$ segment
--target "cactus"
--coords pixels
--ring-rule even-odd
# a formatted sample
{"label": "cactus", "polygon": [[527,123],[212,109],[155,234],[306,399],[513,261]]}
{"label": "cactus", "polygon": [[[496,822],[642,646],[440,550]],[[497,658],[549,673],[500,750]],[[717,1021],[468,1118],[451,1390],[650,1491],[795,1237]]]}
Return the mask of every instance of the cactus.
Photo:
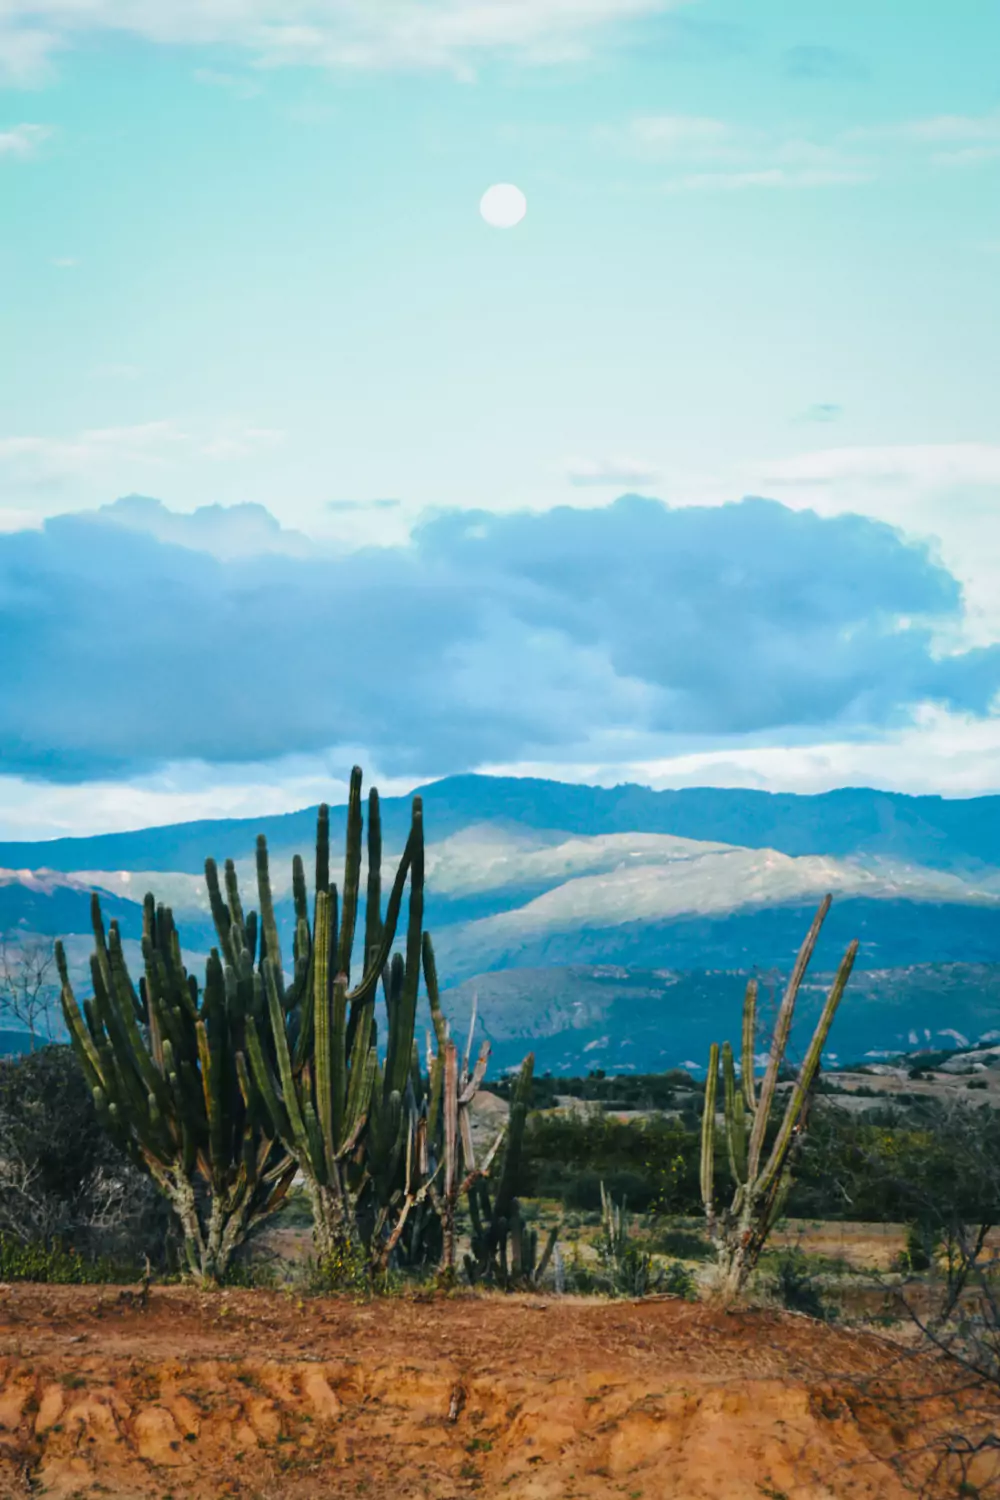
{"label": "cactus", "polygon": [[441,1222],[442,1238],[440,1273],[444,1281],[453,1281],[455,1273],[457,1207],[462,1194],[470,1194],[476,1182],[485,1180],[506,1132],[501,1129],[481,1163],[477,1163],[471,1127],[470,1107],[484,1078],[491,1050],[488,1042],[484,1041],[473,1070],[470,1065],[477,1009],[474,997],[467,1043],[461,1062],[441,1010],[431,939],[424,935],[425,982],[438,1049],[434,1057],[428,1040],[429,1099],[435,1112],[431,1125],[439,1122],[438,1151],[443,1178],[440,1190],[434,1187],[435,1170],[428,1178],[431,1198]]}
{"label": "cactus", "polygon": [[728,1304],[740,1294],[780,1213],[791,1185],[794,1157],[802,1142],[822,1051],[857,955],[858,941],[852,941],[843,957],[767,1154],[763,1152],[780,1070],[787,1051],[797,994],[833,898],[824,896],[799,953],[774,1026],[767,1067],[758,1094],[754,1074],[757,980],[748,981],[743,1013],[741,1075],[738,1083],[733,1053],[728,1041],[721,1049],[726,1150],[735,1188],[729,1207],[718,1213],[715,1205],[714,1182],[720,1049],[716,1042],[711,1045],[703,1108],[700,1173],[702,1196],[709,1232],[716,1247],[719,1295]]}
{"label": "cactus", "polygon": [[614,1204],[602,1181],[600,1185],[601,1199],[601,1235],[598,1244],[598,1256],[608,1277],[612,1293],[641,1298],[657,1291],[665,1279],[664,1272],[655,1267],[652,1254],[637,1243],[632,1232],[632,1221],[624,1201],[620,1206]]}
{"label": "cactus", "polygon": [[521,1216],[516,1190],[533,1076],[534,1055],[528,1054],[521,1066],[512,1099],[502,1166],[495,1196],[491,1194],[485,1175],[478,1175],[469,1185],[468,1202],[471,1225],[471,1252],[465,1256],[466,1273],[471,1283],[488,1282],[508,1289],[517,1285],[537,1285],[547,1268],[555,1248],[559,1225],[552,1230],[542,1256],[537,1255],[537,1233],[526,1229]]}
{"label": "cactus", "polygon": [[[329,812],[323,805],[318,817],[314,919],[310,930],[303,864],[297,858],[292,871],[296,922],[291,982],[284,976],[271,896],[266,841],[258,840],[257,867],[263,949],[253,987],[265,1000],[247,1020],[246,1057],[239,1062],[246,1087],[301,1170],[312,1205],[316,1246],[321,1261],[332,1253],[341,1239],[360,1240],[375,1265],[384,1260],[386,1242],[393,1242],[398,1215],[416,1190],[412,1177],[424,1155],[412,1095],[413,1044],[422,948],[424,856],[421,798],[413,799],[410,833],[392,886],[384,919],[381,910],[381,826],[377,791],[369,793],[367,903],[361,976],[352,989],[350,981],[362,863],[361,770],[355,766],[350,781],[343,894],[338,916],[338,891],[329,881]],[[218,932],[238,933],[241,918],[237,891],[227,865],[227,900],[222,899],[217,876],[206,867]],[[376,989],[383,982],[388,1024],[384,1065],[378,1059],[375,1016]],[[397,953],[389,963],[407,878],[409,895],[405,957]]]}
{"label": "cactus", "polygon": [[266,1117],[241,1091],[236,1061],[248,1016],[246,987],[230,981],[216,949],[209,956],[203,990],[182,963],[179,937],[169,910],[145,896],[142,947],[145,971],[137,992],[128,971],[116,922],[106,932],[97,894],[91,899],[95,946],[91,967],[94,995],[81,1009],[75,997],[62,944],[56,944],[63,1010],[70,1037],[104,1125],[132,1161],[150,1174],[168,1200],[181,1225],[188,1270],[207,1283],[224,1277],[236,1249],[286,1198],[296,1165],[278,1140]]}

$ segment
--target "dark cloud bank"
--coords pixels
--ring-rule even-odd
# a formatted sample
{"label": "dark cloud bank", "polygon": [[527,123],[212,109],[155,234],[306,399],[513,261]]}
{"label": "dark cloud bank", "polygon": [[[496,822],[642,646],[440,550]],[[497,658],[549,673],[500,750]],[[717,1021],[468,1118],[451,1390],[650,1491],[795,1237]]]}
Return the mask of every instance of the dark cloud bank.
{"label": "dark cloud bank", "polygon": [[[421,525],[408,548],[370,548],[342,558],[218,545],[213,553],[165,539],[162,513],[156,535],[109,515],[55,517],[40,531],[0,536],[0,741],[3,770],[68,779],[133,772],[167,760],[249,761],[341,745],[363,747],[387,773],[442,774],[478,763],[563,753],[602,731],[717,736],[789,729],[877,727],[902,720],[908,705],[927,698],[983,714],[1000,684],[1000,646],[934,661],[926,619],[961,615],[959,584],[926,551],[883,524],[856,515],[825,519],[756,497],[717,508],[670,508],[654,500],[628,495],[606,508],[501,516],[486,512],[447,512]],[[234,529],[243,524],[238,507],[227,514]]]}

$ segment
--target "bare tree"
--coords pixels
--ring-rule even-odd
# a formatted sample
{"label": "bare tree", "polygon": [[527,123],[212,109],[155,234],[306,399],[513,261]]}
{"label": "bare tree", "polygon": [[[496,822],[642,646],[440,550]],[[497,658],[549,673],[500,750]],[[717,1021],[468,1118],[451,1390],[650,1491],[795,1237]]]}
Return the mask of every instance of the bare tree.
{"label": "bare tree", "polygon": [[0,1016],[12,1020],[28,1032],[30,1051],[35,1051],[37,1046],[51,1040],[57,1022],[59,1006],[59,987],[56,982],[54,950],[52,942],[42,937],[8,932],[0,936]]}

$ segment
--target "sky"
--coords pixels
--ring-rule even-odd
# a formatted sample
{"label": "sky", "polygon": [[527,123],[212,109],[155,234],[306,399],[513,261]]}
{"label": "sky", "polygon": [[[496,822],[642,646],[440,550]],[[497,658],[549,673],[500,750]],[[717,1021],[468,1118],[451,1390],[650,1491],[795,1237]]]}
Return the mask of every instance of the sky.
{"label": "sky", "polygon": [[[667,786],[715,784],[810,792],[848,784],[966,797],[1000,788],[1000,6],[980,0],[814,0],[384,0],[0,0],[0,838],[34,837],[282,810],[341,797],[354,760],[388,793],[461,770]],[[513,229],[485,223],[479,200],[497,182],[521,188],[528,212]]]}

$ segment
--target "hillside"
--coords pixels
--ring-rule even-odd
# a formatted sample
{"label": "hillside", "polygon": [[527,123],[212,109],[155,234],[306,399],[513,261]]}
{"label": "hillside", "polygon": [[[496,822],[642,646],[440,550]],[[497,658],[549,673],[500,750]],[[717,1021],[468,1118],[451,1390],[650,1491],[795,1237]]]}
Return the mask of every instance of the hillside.
{"label": "hillside", "polygon": [[[891,793],[861,787],[808,795],[709,787],[659,791],[628,784],[608,789],[537,779],[466,775],[447,778],[421,788],[430,836],[440,840],[475,823],[502,823],[537,830],[557,830],[586,837],[640,831],[755,848],[769,848],[788,855],[880,855],[940,869],[971,869],[1000,862],[1000,795],[961,799]],[[200,873],[207,853],[250,856],[257,833],[264,832],[275,849],[307,847],[315,826],[315,808],[278,816],[193,822],[125,833],[32,842],[0,842],[0,867],[71,871],[80,869],[165,870]],[[407,827],[410,798],[384,798],[381,811],[387,838],[401,840]],[[343,835],[344,811],[335,808],[332,823],[335,835]]]}
{"label": "hillside", "polygon": [[[954,1029],[973,1038],[1000,1025],[1000,993],[990,966],[1000,964],[1000,846],[1000,796],[957,801],[853,789],[811,797],[708,788],[659,793],[631,786],[607,789],[486,777],[457,777],[424,788],[428,885],[426,919],[435,939],[441,977],[459,1014],[478,990],[481,1015],[502,1064],[519,1058],[530,1037],[549,1067],[592,1065],[645,1068],[699,1058],[753,969],[787,971],[822,893],[835,897],[814,961],[817,972],[832,972],[851,937],[861,939],[856,977],[830,1045],[844,1057],[900,1048],[909,1036]],[[235,855],[244,891],[253,891],[253,843],[259,830],[268,835],[279,921],[291,946],[290,854],[309,851],[314,837],[315,809],[282,817],[194,824],[44,844],[0,844],[0,929],[68,936],[76,970],[85,979],[90,890],[95,887],[128,940],[141,935],[141,897],[147,888],[174,908],[189,953],[202,955],[215,942],[202,873],[205,854]],[[400,851],[409,814],[409,799],[387,799],[383,806],[387,858]],[[344,809],[333,812],[335,841],[343,837]],[[945,999],[942,965],[954,976]]]}

